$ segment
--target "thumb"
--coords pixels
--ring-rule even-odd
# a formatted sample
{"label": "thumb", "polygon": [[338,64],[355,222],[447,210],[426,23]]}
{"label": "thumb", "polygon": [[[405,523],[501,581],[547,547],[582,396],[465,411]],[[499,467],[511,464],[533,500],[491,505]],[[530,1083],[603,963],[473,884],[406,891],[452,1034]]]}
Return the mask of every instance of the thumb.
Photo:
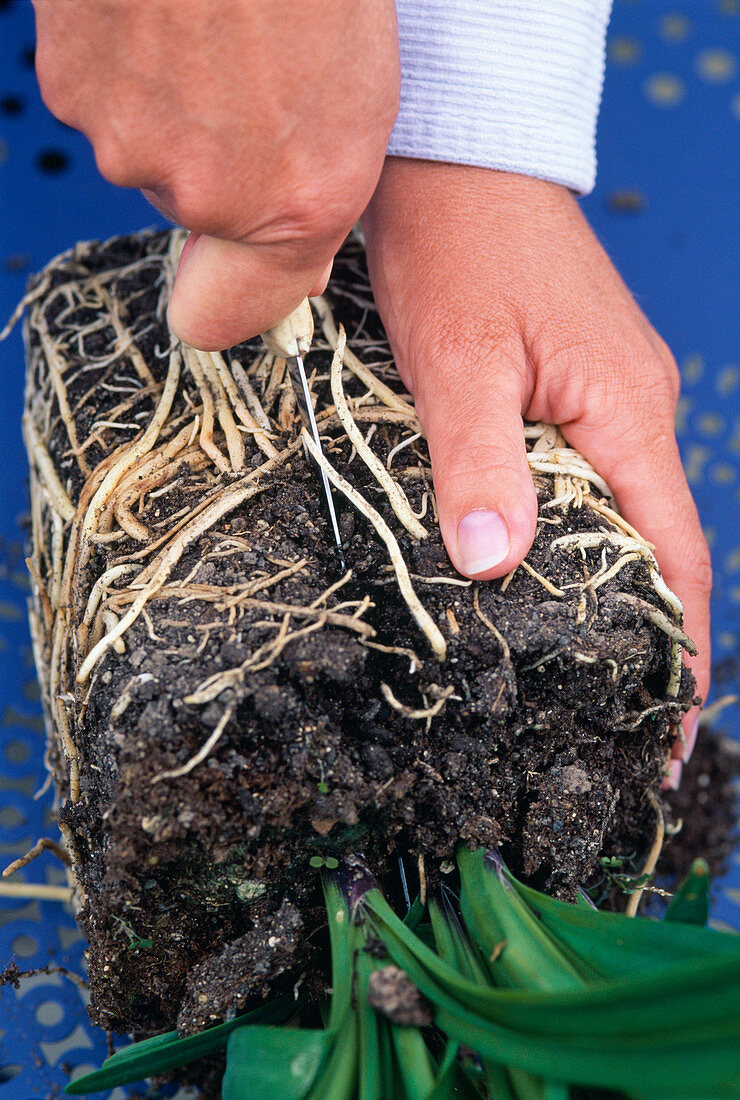
{"label": "thumb", "polygon": [[331,271],[332,254],[317,259],[314,252],[308,261],[295,244],[289,248],[285,243],[244,243],[191,232],[183,247],[168,310],[168,322],[174,334],[186,343],[202,350],[221,350],[253,337],[280,322],[308,295],[321,293]]}
{"label": "thumb", "polygon": [[527,460],[521,411],[524,398],[524,372],[499,350],[494,349],[471,369],[472,356],[465,358],[457,347],[420,362],[408,363],[418,410],[429,443],[441,532],[449,554],[457,570],[470,578],[489,579],[505,575],[523,559],[531,545],[536,531],[537,499]]}

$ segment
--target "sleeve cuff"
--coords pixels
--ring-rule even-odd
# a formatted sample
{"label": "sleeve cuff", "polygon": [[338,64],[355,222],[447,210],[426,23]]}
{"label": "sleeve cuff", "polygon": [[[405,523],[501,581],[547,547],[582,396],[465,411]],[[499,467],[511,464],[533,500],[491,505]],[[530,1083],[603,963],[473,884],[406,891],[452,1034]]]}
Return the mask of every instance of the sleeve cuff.
{"label": "sleeve cuff", "polygon": [[606,31],[611,4],[608,0],[397,0],[402,77],[401,107],[388,147],[388,155],[455,162],[530,175],[560,183],[585,194],[594,186],[596,169],[595,132],[603,81]]}

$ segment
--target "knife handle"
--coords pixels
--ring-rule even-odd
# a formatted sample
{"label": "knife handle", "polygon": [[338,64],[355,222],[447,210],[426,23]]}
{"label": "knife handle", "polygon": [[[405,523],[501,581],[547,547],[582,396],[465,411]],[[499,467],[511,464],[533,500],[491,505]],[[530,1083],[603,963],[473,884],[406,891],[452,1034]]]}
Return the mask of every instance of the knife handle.
{"label": "knife handle", "polygon": [[286,318],[277,325],[261,334],[262,339],[269,351],[282,358],[293,358],[307,354],[311,345],[314,330],[313,317],[309,301],[307,297]]}

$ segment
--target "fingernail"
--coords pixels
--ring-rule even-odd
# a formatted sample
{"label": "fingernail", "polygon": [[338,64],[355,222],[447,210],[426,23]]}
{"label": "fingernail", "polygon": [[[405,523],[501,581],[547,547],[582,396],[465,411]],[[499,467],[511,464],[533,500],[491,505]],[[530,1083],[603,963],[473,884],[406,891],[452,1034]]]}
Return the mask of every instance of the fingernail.
{"label": "fingernail", "polygon": [[506,524],[500,515],[492,511],[481,509],[468,513],[460,522],[458,528],[458,550],[463,572],[473,576],[489,571],[501,563],[509,555],[510,539]]}
{"label": "fingernail", "polygon": [[688,763],[694,748],[696,742],[698,730],[699,717],[697,716],[687,722],[684,728],[684,743],[682,757],[684,763]]}
{"label": "fingernail", "polygon": [[200,233],[191,232],[184,243],[179,259],[177,273],[178,273],[201,235]]}
{"label": "fingernail", "polygon": [[678,790],[680,784],[683,764],[681,760],[673,758],[667,762],[664,771],[664,776],[662,785],[663,789],[674,790]]}

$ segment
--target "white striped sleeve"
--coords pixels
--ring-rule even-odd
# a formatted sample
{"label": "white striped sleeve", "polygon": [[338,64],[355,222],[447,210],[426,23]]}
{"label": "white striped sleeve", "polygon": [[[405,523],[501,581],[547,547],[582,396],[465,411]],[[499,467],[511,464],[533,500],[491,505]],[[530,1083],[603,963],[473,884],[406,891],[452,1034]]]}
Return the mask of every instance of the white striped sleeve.
{"label": "white striped sleeve", "polygon": [[465,163],[549,179],[586,194],[593,187],[596,172],[595,133],[603,79],[606,30],[611,0],[397,0],[402,77],[401,108],[387,149],[390,155]]}

